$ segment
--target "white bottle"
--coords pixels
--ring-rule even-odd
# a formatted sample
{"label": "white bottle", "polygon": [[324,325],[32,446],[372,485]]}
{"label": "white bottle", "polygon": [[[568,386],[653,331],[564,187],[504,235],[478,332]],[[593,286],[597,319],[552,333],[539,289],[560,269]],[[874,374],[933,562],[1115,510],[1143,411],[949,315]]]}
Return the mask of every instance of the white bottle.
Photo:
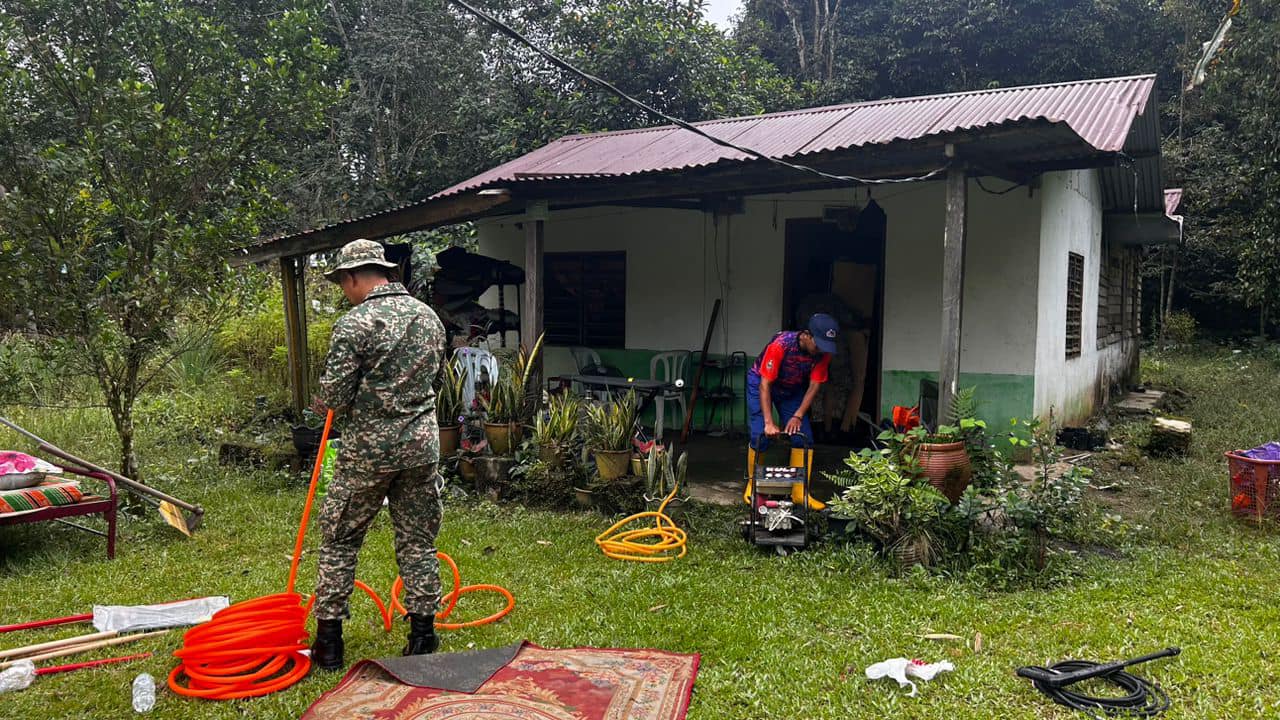
{"label": "white bottle", "polygon": [[145,713],[151,710],[155,703],[155,695],[156,691],[154,678],[149,673],[142,673],[137,676],[133,682],[132,689],[132,704],[135,711],[139,713]]}

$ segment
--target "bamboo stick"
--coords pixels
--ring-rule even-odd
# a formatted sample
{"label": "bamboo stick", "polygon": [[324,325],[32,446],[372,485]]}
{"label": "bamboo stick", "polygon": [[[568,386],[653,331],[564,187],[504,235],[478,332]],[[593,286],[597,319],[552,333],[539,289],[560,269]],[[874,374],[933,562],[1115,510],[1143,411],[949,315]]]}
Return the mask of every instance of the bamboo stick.
{"label": "bamboo stick", "polygon": [[[164,634],[169,630],[158,630],[150,632],[122,636],[69,647],[65,647],[49,652],[21,659],[36,662],[48,659],[81,653],[102,648],[128,643]],[[0,670],[10,667],[18,661],[0,662]]]}
{"label": "bamboo stick", "polygon": [[0,660],[9,659],[62,647],[78,645],[98,640],[110,638],[119,635],[119,631],[111,630],[72,637],[41,643],[18,647],[0,651]]}

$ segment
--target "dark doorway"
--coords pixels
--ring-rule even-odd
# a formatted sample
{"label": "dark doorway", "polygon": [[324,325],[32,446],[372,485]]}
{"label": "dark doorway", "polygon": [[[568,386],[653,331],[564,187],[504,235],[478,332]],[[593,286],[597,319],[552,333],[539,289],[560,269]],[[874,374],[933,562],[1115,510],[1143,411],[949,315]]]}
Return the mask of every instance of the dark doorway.
{"label": "dark doorway", "polygon": [[828,312],[840,321],[842,328],[841,353],[833,358],[831,379],[820,395],[810,416],[818,442],[865,447],[878,431],[874,428],[880,422],[880,409],[886,216],[873,200],[865,209],[830,212],[831,219],[791,219],[786,225],[784,277],[784,329],[802,328],[812,312]]}

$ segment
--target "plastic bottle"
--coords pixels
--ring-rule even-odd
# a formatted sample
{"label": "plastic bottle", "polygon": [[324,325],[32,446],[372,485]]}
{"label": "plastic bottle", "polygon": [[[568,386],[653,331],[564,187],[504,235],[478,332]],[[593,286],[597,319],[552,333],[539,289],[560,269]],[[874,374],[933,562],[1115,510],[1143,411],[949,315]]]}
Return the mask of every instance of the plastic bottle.
{"label": "plastic bottle", "polygon": [[142,673],[137,676],[133,682],[132,689],[132,704],[135,711],[139,713],[146,713],[154,707],[156,691],[154,677],[147,673]]}

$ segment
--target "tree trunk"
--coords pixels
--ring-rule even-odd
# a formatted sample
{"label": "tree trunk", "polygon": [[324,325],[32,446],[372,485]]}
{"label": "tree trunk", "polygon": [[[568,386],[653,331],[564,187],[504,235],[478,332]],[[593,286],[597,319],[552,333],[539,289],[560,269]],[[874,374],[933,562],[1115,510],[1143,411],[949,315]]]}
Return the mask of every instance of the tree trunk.
{"label": "tree trunk", "polygon": [[1175,290],[1175,282],[1181,247],[1180,245],[1173,249],[1173,256],[1170,263],[1169,279],[1166,290],[1165,303],[1163,310],[1163,316],[1166,320],[1173,311],[1173,301]]}
{"label": "tree trunk", "polygon": [[121,443],[121,454],[120,473],[126,477],[136,480],[140,479],[138,463],[134,447],[134,432],[132,418],[132,407],[126,411],[126,415],[122,420],[118,431]]}

